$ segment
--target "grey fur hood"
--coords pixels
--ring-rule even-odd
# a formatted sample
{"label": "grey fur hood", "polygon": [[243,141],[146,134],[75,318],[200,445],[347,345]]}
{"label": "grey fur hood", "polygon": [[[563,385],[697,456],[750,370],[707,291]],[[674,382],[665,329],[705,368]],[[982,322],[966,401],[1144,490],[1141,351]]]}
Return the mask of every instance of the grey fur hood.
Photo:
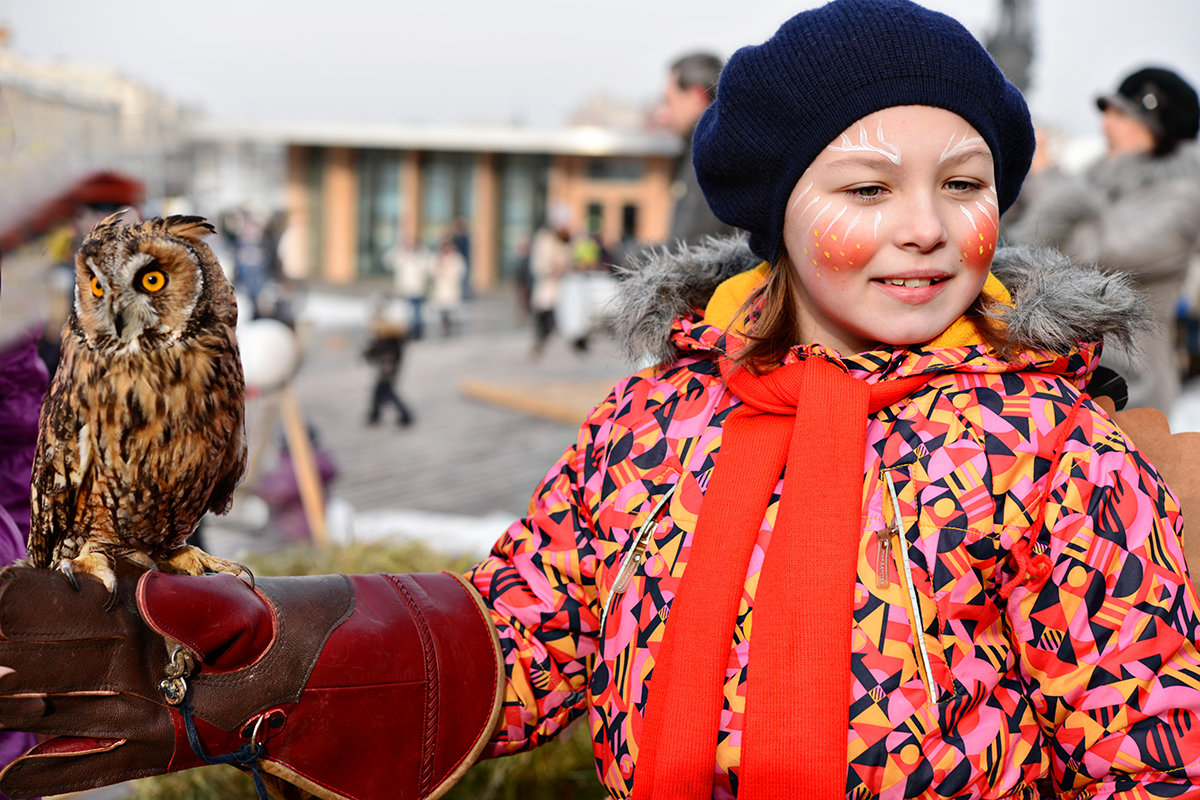
{"label": "grey fur hood", "polygon": [[[1058,252],[1048,248],[1000,247],[992,265],[992,273],[1009,289],[1015,305],[1001,317],[1019,348],[1063,352],[1082,342],[1102,341],[1128,348],[1132,332],[1147,318],[1144,303],[1126,275],[1073,264]],[[670,336],[676,319],[703,310],[719,283],[760,263],[749,249],[745,234],[721,238],[709,237],[702,244],[646,251],[640,258],[619,271],[620,285],[613,304],[612,323],[618,339],[626,344],[632,360],[668,361],[677,355]]]}

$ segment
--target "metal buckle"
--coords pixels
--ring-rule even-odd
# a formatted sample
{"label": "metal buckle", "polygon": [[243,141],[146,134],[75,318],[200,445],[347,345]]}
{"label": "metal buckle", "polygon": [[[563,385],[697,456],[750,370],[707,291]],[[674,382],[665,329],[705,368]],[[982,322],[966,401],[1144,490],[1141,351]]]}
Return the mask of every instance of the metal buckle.
{"label": "metal buckle", "polygon": [[172,706],[178,706],[183,703],[188,690],[187,679],[195,671],[195,661],[189,650],[178,644],[171,652],[170,660],[164,671],[166,677],[157,684],[167,703]]}

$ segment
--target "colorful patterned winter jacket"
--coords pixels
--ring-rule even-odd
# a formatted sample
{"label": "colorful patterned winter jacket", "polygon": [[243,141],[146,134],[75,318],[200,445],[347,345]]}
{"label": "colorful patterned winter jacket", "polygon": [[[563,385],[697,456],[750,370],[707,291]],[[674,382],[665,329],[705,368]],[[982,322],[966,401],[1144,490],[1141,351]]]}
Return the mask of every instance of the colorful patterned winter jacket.
{"label": "colorful patterned winter jacket", "polygon": [[[882,349],[845,358],[820,348],[798,348],[791,358],[828,358],[864,379],[926,374],[929,382],[905,400],[872,416],[868,424],[855,619],[851,639],[853,677],[847,757],[847,797],[1032,797],[1034,781],[1048,779],[1067,797],[1161,797],[1200,796],[1200,621],[1195,588],[1187,577],[1181,549],[1182,521],[1176,499],[1155,471],[1088,396],[1076,403],[1098,357],[1096,340],[1126,337],[1136,304],[1122,280],[1070,266],[1050,253],[1006,250],[997,255],[988,291],[1015,304],[1005,321],[1024,350],[1007,361],[990,352],[965,319],[929,345]],[[627,336],[673,358],[621,381],[582,425],[578,438],[538,486],[526,517],[513,525],[469,576],[492,608],[509,671],[505,718],[488,750],[491,756],[533,747],[556,735],[580,714],[588,714],[599,775],[612,797],[628,797],[637,775],[639,737],[651,674],[714,461],[720,455],[722,422],[739,401],[725,389],[715,363],[731,314],[757,278],[755,272],[723,284],[702,312],[717,283],[747,265],[743,244],[733,240],[666,255],[626,282]],[[730,652],[714,771],[714,798],[736,796],[746,670],[751,658],[755,578],[764,556],[754,556]],[[1046,582],[1022,580],[1014,568],[1013,545],[1024,538],[1053,566]],[[822,602],[796,586],[796,603]],[[770,532],[779,487],[762,527]]]}

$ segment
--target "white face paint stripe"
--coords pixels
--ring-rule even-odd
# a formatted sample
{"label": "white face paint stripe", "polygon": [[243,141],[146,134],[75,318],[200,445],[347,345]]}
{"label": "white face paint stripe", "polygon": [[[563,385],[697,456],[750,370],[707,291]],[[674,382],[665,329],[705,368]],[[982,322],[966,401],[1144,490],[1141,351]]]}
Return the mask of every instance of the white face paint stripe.
{"label": "white face paint stripe", "polygon": [[957,136],[961,136],[956,143],[956,136],[952,136],[941,154],[939,161],[943,162],[968,148],[982,146],[986,148],[986,144],[982,138],[978,137],[972,137],[968,138],[969,134],[963,132]]}
{"label": "white face paint stripe", "polygon": [[815,228],[818,222],[821,218],[830,208],[832,204],[832,201],[827,201],[826,203],[811,221],[811,226]]}
{"label": "white face paint stripe", "polygon": [[822,199],[822,196],[818,194],[813,196],[810,200],[800,212],[802,214],[806,213],[811,207]]}
{"label": "white face paint stripe", "polygon": [[813,189],[813,183],[810,183],[806,185],[796,197],[788,211],[794,210],[795,206]]}
{"label": "white face paint stripe", "polygon": [[973,230],[978,231],[978,226],[975,218],[964,206],[959,206],[958,208],[971,224]]}
{"label": "white face paint stripe", "polygon": [[832,228],[833,225],[837,223],[840,218],[846,213],[847,208],[843,206],[831,221],[828,223],[827,228]]}
{"label": "white face paint stripe", "polygon": [[829,145],[829,149],[840,152],[873,152],[882,156],[895,165],[899,165],[901,161],[901,156],[898,148],[886,142],[881,120],[878,126],[877,135],[880,145],[871,144],[866,126],[859,121],[859,143],[855,145],[845,132],[840,137],[838,145]]}
{"label": "white face paint stripe", "polygon": [[882,218],[882,211],[876,211],[874,223],[873,237],[876,239],[878,238],[879,226],[881,222]]}
{"label": "white face paint stripe", "polygon": [[863,209],[860,209],[855,217],[846,229],[845,233],[845,237],[849,236],[850,232],[856,229],[861,218],[863,213]]}

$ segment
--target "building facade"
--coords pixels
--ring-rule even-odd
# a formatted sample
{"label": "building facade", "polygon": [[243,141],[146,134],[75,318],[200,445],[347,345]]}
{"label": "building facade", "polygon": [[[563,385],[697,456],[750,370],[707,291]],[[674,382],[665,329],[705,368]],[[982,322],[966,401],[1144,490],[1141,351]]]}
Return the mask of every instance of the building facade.
{"label": "building facade", "polygon": [[[386,254],[397,242],[412,240],[430,246],[451,233],[467,234],[472,285],[480,291],[515,278],[525,246],[552,208],[568,209],[574,232],[596,234],[607,247],[663,241],[668,231],[672,206],[671,181],[679,143],[666,133],[614,132],[588,126],[546,131],[503,126],[356,126],[348,125],[252,127],[202,123],[192,131],[200,163],[227,163],[229,154],[277,152],[283,163],[282,195],[261,202],[278,203],[286,210],[289,242],[284,267],[294,277],[330,283],[344,283],[387,274]],[[201,175],[196,192],[210,203],[220,203],[217,190],[207,191]],[[247,168],[226,167],[246,177]],[[214,172],[208,181],[221,183]]]}

